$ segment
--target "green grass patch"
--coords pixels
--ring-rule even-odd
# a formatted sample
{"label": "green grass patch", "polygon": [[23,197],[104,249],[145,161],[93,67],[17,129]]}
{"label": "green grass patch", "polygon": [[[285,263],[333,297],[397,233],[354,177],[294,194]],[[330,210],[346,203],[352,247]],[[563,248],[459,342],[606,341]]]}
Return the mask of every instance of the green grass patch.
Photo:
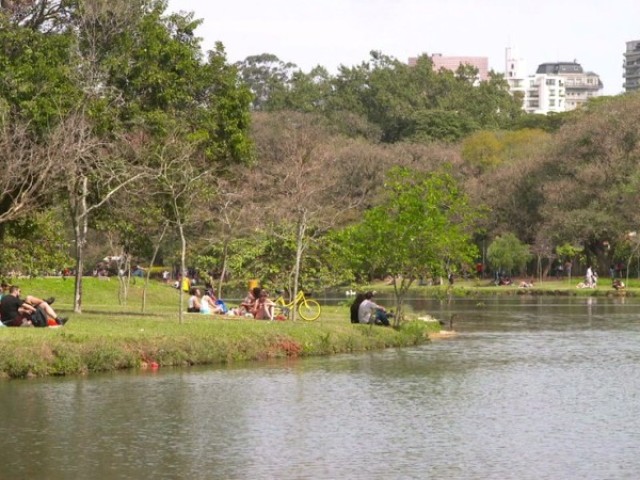
{"label": "green grass patch", "polygon": [[398,329],[349,324],[348,306],[324,307],[320,319],[313,322],[267,322],[243,318],[218,316],[212,317],[195,314],[184,315],[184,322],[179,324],[178,313],[179,291],[155,281],[148,286],[147,312],[141,314],[142,282],[130,286],[127,304],[118,304],[118,280],[107,281],[90,278],[84,280],[83,314],[72,314],[73,280],[56,278],[15,281],[24,293],[43,297],[56,296],[55,309],[72,318],[65,327],[50,329],[24,328],[0,328],[0,375],[9,378],[55,375],[70,375],[150,367],[201,365],[365,351],[390,347],[403,347],[428,341],[428,331],[438,327],[424,322],[411,322]]}

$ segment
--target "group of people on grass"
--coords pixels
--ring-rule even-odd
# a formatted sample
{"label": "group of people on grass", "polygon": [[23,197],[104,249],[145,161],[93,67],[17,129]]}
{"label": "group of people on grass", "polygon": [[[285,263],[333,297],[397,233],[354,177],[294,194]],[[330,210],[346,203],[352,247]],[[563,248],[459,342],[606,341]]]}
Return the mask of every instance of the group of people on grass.
{"label": "group of people on grass", "polygon": [[4,326],[9,327],[37,327],[62,326],[67,322],[68,318],[59,316],[51,306],[56,299],[52,297],[45,300],[28,294],[25,298],[21,298],[21,290],[19,286],[15,285],[9,285],[3,282],[1,285],[0,304],[0,327]]}
{"label": "group of people on grass", "polygon": [[229,316],[236,316],[252,318],[260,320],[274,320],[276,316],[275,311],[276,304],[269,298],[269,294],[267,290],[259,287],[255,287],[249,290],[248,294],[242,301],[238,307],[234,308],[228,309],[222,300],[217,299],[211,289],[207,289],[204,293],[198,288],[191,288],[191,295],[188,302],[188,307],[187,311],[192,313],[213,314],[225,314]]}
{"label": "group of people on grass", "polygon": [[385,307],[377,304],[372,300],[375,292],[369,291],[364,293],[358,293],[355,298],[350,308],[350,315],[351,323],[370,324],[388,326],[390,326],[389,318],[392,316],[392,313],[388,313]]}
{"label": "group of people on grass", "polygon": [[187,311],[191,313],[214,314],[222,314],[226,312],[226,307],[222,301],[217,299],[211,288],[209,288],[203,293],[201,289],[193,286],[190,291],[191,296],[189,298]]}

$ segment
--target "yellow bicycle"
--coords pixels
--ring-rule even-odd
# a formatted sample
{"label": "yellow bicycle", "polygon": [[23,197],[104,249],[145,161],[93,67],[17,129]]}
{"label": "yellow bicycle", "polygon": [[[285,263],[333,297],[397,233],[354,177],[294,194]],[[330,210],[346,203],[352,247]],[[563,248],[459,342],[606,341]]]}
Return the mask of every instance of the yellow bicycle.
{"label": "yellow bicycle", "polygon": [[320,317],[321,311],[321,305],[315,300],[306,298],[302,289],[291,302],[286,302],[281,292],[276,292],[280,295],[275,300],[276,308],[275,306],[276,314],[280,313],[288,317],[293,309],[295,308],[301,319],[308,321],[313,321]]}

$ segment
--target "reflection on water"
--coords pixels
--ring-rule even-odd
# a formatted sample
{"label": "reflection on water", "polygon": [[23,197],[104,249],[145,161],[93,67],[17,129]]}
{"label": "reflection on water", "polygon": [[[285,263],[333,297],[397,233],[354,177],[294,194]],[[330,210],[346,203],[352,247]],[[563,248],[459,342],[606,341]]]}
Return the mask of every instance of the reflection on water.
{"label": "reflection on water", "polygon": [[456,300],[449,305],[425,301],[414,306],[443,319],[455,314],[458,337],[418,348],[224,368],[181,370],[96,376],[90,378],[3,382],[0,387],[0,434],[2,441],[0,478],[95,479],[130,478],[188,479],[303,478],[583,479],[638,478],[640,465],[636,452],[640,439],[640,401],[638,302],[632,301],[516,297],[508,299]]}

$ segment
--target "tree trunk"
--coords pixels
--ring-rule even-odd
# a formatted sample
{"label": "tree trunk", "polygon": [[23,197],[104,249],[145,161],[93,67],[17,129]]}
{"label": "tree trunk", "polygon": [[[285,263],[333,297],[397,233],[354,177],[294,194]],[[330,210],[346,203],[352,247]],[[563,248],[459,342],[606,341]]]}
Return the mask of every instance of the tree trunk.
{"label": "tree trunk", "polygon": [[118,299],[120,305],[125,306],[127,305],[128,296],[128,292],[130,284],[131,277],[130,260],[130,255],[127,253],[123,253],[121,256],[121,260],[117,262],[117,266],[118,270],[117,274],[119,285]]}
{"label": "tree trunk", "polygon": [[88,184],[88,179],[84,176],[82,176],[79,183],[79,198],[70,198],[76,246],[76,266],[74,296],[74,313],[81,313],[82,309],[82,288],[84,265],[84,249],[86,242],[88,227],[88,211],[87,206]]}
{"label": "tree trunk", "polygon": [[396,310],[394,316],[394,321],[393,323],[396,328],[399,326],[404,317],[404,302],[406,294],[409,288],[413,282],[412,280],[407,281],[403,275],[400,280],[400,285],[398,285],[398,276],[394,274],[393,279],[393,283],[395,299],[395,306]]}
{"label": "tree trunk", "polygon": [[[298,230],[296,246],[296,256],[294,268],[293,297],[294,301],[296,299],[299,289],[299,281],[301,265],[301,261],[304,249],[304,240],[306,229],[306,213],[303,210],[298,227]],[[292,313],[292,321],[296,321],[297,313],[297,307],[294,305]]]}
{"label": "tree trunk", "polygon": [[218,282],[217,295],[218,299],[222,299],[222,288],[226,274],[228,261],[228,248],[229,240],[225,238],[223,245],[223,257],[221,273]]}
{"label": "tree trunk", "polygon": [[182,324],[183,323],[184,315],[183,309],[184,297],[183,280],[187,273],[186,264],[186,250],[187,246],[186,239],[183,226],[179,220],[178,226],[181,243],[181,258],[180,263],[181,267],[181,277],[179,285],[179,323]]}
{"label": "tree trunk", "polygon": [[142,295],[141,312],[145,314],[146,306],[146,302],[147,290],[150,278],[151,272],[158,254],[163,239],[168,227],[168,223],[165,223],[161,234],[157,242],[154,246],[154,250],[147,273],[145,277],[145,281],[143,287]]}

